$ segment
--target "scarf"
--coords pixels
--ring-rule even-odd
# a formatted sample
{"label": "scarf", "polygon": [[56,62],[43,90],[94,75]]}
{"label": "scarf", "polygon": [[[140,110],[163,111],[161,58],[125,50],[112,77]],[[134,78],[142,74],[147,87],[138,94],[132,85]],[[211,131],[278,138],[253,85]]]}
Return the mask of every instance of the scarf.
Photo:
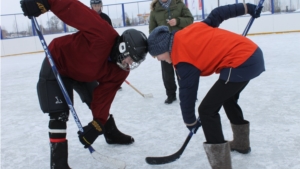
{"label": "scarf", "polygon": [[162,2],[162,0],[159,0],[159,1],[163,8],[167,9],[167,7],[168,9],[172,0],[167,0],[167,2]]}

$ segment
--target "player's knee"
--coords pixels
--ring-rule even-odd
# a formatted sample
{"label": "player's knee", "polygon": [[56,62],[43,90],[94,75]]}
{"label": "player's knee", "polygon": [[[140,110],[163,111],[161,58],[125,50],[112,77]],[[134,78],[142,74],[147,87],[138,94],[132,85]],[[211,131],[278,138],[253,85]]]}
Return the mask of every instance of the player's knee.
{"label": "player's knee", "polygon": [[50,122],[51,120],[56,121],[67,122],[69,117],[69,111],[63,111],[65,112],[50,113],[49,112]]}
{"label": "player's knee", "polygon": [[[45,113],[64,112],[69,111],[69,109],[68,104],[67,104],[59,86],[57,82],[58,81],[52,81],[41,79],[39,79],[37,86],[38,99],[39,99],[40,106],[43,112]],[[73,96],[72,91],[68,91],[69,95],[73,101]],[[72,90],[72,87],[71,89],[68,90]]]}
{"label": "player's knee", "polygon": [[66,132],[67,127],[67,123],[69,114],[68,112],[61,112],[57,113],[51,113],[49,114],[50,118],[49,123],[49,137],[52,141],[56,140],[56,141],[61,139],[65,139],[66,138],[67,130]]}

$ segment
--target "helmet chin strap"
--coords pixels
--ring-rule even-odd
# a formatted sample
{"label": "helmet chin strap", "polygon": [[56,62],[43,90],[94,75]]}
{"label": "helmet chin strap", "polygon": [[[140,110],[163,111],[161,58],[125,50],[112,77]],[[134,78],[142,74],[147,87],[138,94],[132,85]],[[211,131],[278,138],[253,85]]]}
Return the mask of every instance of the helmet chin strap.
{"label": "helmet chin strap", "polygon": [[141,62],[133,62],[130,66],[128,63],[122,64],[123,60],[131,56],[125,56],[122,54],[120,54],[118,59],[116,63],[120,68],[126,71],[128,71],[132,70],[136,68],[140,65]]}
{"label": "helmet chin strap", "polygon": [[120,53],[118,57],[117,62],[116,62],[118,66],[122,69],[126,71],[129,71],[130,69],[128,64],[125,65],[123,64],[122,63],[125,58],[129,57],[128,54],[130,53],[126,52],[126,46],[125,42],[121,42],[119,45],[118,49]]}
{"label": "helmet chin strap", "polygon": [[130,69],[128,65],[129,64],[124,65],[118,62],[117,61],[117,65],[122,69],[126,71],[130,71]]}

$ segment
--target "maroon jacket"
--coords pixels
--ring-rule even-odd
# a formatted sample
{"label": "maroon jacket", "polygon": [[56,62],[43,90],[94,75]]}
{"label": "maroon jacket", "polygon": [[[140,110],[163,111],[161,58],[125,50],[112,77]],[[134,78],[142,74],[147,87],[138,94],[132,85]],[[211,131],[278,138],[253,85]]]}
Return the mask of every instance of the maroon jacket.
{"label": "maroon jacket", "polygon": [[111,104],[115,96],[117,91],[128,75],[130,73],[121,69],[114,63],[108,61],[109,55],[117,37],[119,36],[112,26],[111,26],[95,12],[77,0],[65,0],[61,1],[55,0],[48,0],[51,7],[51,11],[58,17],[67,24],[79,30],[79,31],[73,34],[60,37],[55,39],[48,45],[59,72],[62,76],[66,76],[78,81],[85,82],[91,82],[96,80],[99,82],[99,86],[94,90],[93,99],[91,106],[94,118],[100,120],[103,124],[106,122]]}

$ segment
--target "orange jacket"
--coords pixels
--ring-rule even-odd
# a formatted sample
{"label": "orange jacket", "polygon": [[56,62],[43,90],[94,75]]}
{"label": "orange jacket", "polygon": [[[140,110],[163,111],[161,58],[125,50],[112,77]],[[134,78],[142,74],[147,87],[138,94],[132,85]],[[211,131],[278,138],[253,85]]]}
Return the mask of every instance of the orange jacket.
{"label": "orange jacket", "polygon": [[181,62],[186,62],[191,64],[198,68],[201,72],[201,76],[206,76],[210,75],[214,73],[219,73],[222,68],[236,68],[248,59],[254,52],[258,46],[247,38],[237,34],[218,28],[214,28],[210,26],[203,22],[199,22],[191,25],[176,33],[175,32],[174,39],[171,54],[172,62],[174,66]]}

